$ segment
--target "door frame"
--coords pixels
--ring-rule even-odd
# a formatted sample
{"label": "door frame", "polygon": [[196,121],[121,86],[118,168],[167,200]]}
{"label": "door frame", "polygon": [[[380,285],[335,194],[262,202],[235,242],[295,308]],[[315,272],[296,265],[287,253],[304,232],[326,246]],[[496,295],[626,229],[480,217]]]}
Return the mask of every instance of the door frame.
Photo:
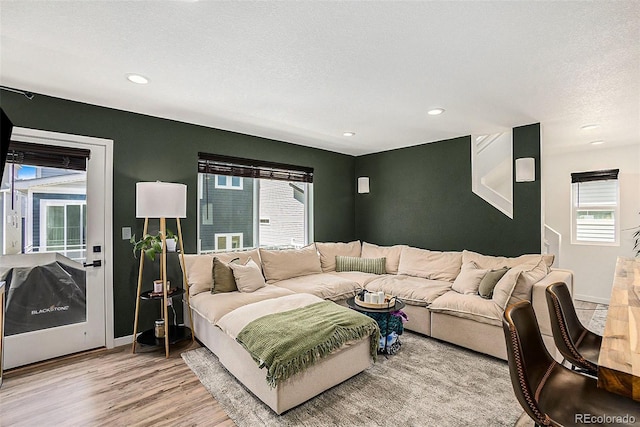
{"label": "door frame", "polygon": [[100,146],[105,148],[105,173],[104,180],[105,184],[104,201],[104,223],[103,268],[105,276],[104,298],[105,308],[105,344],[107,348],[113,348],[115,344],[114,333],[114,304],[113,281],[113,140],[101,138],[70,134],[19,127],[14,127],[11,138],[26,142],[45,144],[53,142],[71,142],[91,146]]}

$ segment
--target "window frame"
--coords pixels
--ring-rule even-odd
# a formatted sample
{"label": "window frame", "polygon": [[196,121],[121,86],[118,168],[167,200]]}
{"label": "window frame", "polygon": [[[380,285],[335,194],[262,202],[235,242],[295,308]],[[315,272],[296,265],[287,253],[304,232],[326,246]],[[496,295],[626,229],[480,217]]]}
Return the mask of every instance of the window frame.
{"label": "window frame", "polygon": [[[606,177],[599,177],[596,175],[606,171],[587,172],[572,174],[571,193],[571,245],[598,246],[606,246],[611,247],[620,246],[620,187],[617,175],[618,170],[612,170],[616,173]],[[578,240],[578,212],[589,211],[612,212],[614,225],[613,242],[607,242],[591,240]],[[578,206],[579,185],[587,185],[591,182],[597,181],[615,181],[615,204],[605,205],[600,204],[596,205],[584,205]],[[574,175],[587,175],[593,174],[592,179],[584,179],[586,180],[575,179]]]}
{"label": "window frame", "polygon": [[[233,185],[233,180],[234,176],[226,175],[220,175],[214,174],[214,185],[216,189],[243,190],[243,180],[240,176],[235,178],[239,178],[239,185]],[[225,184],[219,184],[219,178],[225,178]]]}
{"label": "window frame", "polygon": [[[215,251],[238,251],[243,250],[243,233],[214,233],[214,245]],[[239,237],[239,248],[234,248],[232,243],[231,247],[228,246],[224,248],[219,248],[218,241],[220,237],[224,237],[228,239],[227,242],[232,242],[234,237]]]}
{"label": "window frame", "polygon": [[[276,180],[299,184],[304,183],[306,190],[302,198],[304,221],[303,229],[304,237],[304,246],[314,242],[314,220],[313,215],[314,209],[313,198],[313,168],[309,167],[284,164],[203,153],[198,153],[198,201],[199,207],[197,211],[197,253],[214,253],[218,249],[202,249],[201,226],[210,224],[202,224],[202,217],[207,211],[200,207],[203,200],[208,200],[205,192],[206,184],[210,179],[205,176],[214,177],[214,187],[218,189],[222,187],[218,185],[217,176],[228,176],[227,183],[231,182],[231,177],[240,177],[241,184],[244,178],[252,178],[254,183],[253,188],[254,194],[259,192],[259,183],[261,179]],[[252,248],[260,247],[259,237],[261,225],[268,225],[260,223],[259,199],[254,196],[254,212],[253,227],[254,239]],[[216,238],[213,247],[218,247]],[[241,248],[246,251],[251,248]],[[270,225],[273,218],[269,219]]]}

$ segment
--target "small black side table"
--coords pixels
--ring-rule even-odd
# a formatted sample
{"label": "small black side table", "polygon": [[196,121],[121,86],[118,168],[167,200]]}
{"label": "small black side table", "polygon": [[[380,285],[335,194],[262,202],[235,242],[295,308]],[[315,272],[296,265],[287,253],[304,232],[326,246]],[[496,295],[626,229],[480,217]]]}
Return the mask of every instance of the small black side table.
{"label": "small black side table", "polygon": [[[165,334],[168,334],[168,341],[170,345],[172,345],[184,340],[193,338],[190,328],[182,325],[169,325],[168,318],[165,324]],[[156,338],[154,328],[145,330],[136,337],[137,343],[149,346],[165,346],[165,338]],[[152,291],[145,291],[140,294],[140,300],[152,300],[163,301],[163,295],[156,295],[152,294]],[[175,288],[172,293],[168,294],[167,298],[171,299],[182,295],[186,292],[184,288]]]}
{"label": "small black side table", "polygon": [[385,329],[384,340],[384,347],[383,351],[386,355],[387,349],[387,336],[389,332],[389,326],[391,314],[393,312],[400,310],[405,307],[405,303],[399,299],[395,297],[395,305],[383,308],[370,308],[361,306],[355,303],[355,297],[347,298],[347,305],[351,308],[357,311],[364,313],[387,313],[387,320]]}

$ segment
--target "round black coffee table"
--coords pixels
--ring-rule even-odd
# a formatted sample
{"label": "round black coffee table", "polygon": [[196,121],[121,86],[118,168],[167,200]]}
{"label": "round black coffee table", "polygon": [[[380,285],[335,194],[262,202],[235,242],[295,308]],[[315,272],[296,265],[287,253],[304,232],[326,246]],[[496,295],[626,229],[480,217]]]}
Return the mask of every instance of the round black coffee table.
{"label": "round black coffee table", "polygon": [[405,307],[405,303],[401,300],[395,297],[395,303],[394,305],[382,308],[374,308],[364,307],[359,305],[355,303],[355,297],[351,297],[346,300],[348,306],[353,309],[360,312],[365,313],[387,313],[387,319],[384,336],[384,347],[383,351],[386,355],[387,351],[387,336],[389,332],[389,326],[391,314],[393,312],[400,310]]}

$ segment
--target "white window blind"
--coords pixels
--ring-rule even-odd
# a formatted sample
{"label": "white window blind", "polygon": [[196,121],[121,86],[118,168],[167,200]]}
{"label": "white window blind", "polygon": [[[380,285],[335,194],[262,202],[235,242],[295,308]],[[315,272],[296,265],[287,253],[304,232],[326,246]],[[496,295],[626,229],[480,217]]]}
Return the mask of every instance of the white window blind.
{"label": "white window blind", "polygon": [[573,243],[614,244],[618,243],[618,192],[617,169],[614,174],[602,175],[603,171],[595,172],[592,176],[588,173],[572,174],[573,187],[572,191],[573,205],[572,213],[573,231]]}

